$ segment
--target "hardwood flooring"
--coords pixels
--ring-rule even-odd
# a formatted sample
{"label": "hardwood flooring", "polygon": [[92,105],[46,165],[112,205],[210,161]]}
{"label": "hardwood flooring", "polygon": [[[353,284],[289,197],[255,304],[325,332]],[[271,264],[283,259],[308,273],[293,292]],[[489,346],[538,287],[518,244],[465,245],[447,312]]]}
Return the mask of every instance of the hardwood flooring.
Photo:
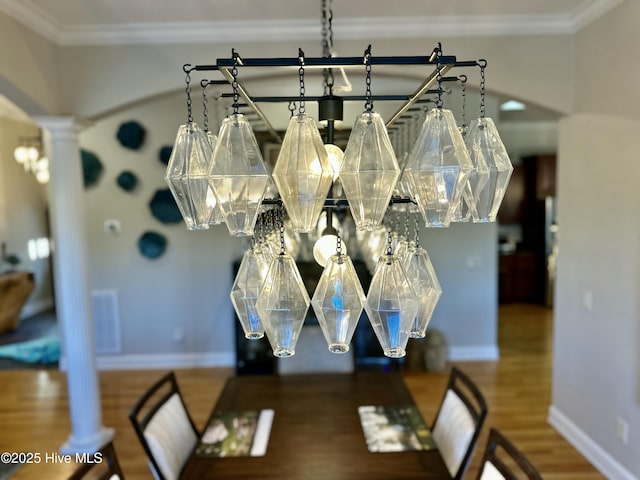
{"label": "hardwood flooring", "polygon": [[[489,427],[497,427],[521,449],[539,469],[546,480],[587,480],[604,478],[546,422],[550,399],[552,352],[551,344],[552,314],[550,310],[534,305],[507,305],[500,308],[499,345],[502,358],[497,362],[471,362],[457,363],[478,385],[487,400],[489,413],[466,478],[475,479]],[[0,451],[39,452],[43,460],[40,464],[22,466],[11,479],[18,479],[66,478],[75,468],[74,464],[44,463],[45,454],[55,454],[70,433],[65,375],[58,370],[0,370],[0,384],[4,387],[0,399]],[[158,371],[108,371],[100,373],[103,414],[103,424],[116,429],[114,444],[127,480],[152,479],[143,450],[136,438],[127,416],[131,407],[144,390],[164,372]],[[226,378],[234,374],[233,369],[177,369],[176,374],[187,405],[197,426],[202,428],[212,407],[220,393]],[[433,419],[446,384],[448,373],[406,372],[405,379],[428,424]]]}

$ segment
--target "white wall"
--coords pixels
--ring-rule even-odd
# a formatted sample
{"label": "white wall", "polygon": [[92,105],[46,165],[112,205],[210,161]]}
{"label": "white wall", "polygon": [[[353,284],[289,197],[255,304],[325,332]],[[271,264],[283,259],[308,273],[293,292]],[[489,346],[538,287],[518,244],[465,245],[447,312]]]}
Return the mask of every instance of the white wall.
{"label": "white wall", "polygon": [[[559,252],[557,271],[554,343],[553,393],[550,414],[551,422],[610,478],[640,478],[640,307],[637,299],[640,286],[640,219],[638,215],[640,200],[640,169],[637,140],[640,136],[640,98],[632,81],[640,72],[640,65],[637,48],[637,21],[640,16],[640,2],[628,0],[578,34],[576,44],[576,110],[580,112],[561,121],[559,133],[558,190]],[[618,418],[628,423],[628,443],[624,444],[616,434]],[[631,79],[630,87],[614,78]],[[592,309],[584,300],[592,293]]]}

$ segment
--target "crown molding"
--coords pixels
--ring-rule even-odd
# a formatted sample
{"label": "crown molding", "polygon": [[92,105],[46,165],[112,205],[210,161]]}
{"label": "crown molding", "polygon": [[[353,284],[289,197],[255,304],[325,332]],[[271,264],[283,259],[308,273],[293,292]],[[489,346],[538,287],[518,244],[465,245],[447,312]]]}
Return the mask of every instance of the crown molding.
{"label": "crown molding", "polygon": [[[211,43],[315,40],[320,36],[320,22],[315,20],[255,20],[220,22],[180,22],[112,24],[64,26],[27,0],[0,0],[0,10],[57,45],[64,46]],[[373,31],[376,38],[386,39],[515,35],[571,35],[624,1],[622,0],[597,0],[588,2],[569,14],[547,15],[471,15],[428,17],[372,17],[340,19],[335,19],[336,38],[348,40],[369,40]]]}

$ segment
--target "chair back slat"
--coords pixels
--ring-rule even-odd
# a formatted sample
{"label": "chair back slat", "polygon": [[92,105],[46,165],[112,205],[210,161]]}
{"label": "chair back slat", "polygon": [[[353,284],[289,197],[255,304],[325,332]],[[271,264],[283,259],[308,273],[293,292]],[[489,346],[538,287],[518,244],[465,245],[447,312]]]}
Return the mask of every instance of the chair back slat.
{"label": "chair back slat", "polygon": [[453,366],[444,396],[432,425],[432,433],[453,479],[458,480],[462,478],[468,466],[481,429],[487,414],[487,407],[484,397],[473,381],[457,367]]}
{"label": "chair back slat", "polygon": [[199,434],[183,400],[174,372],[169,372],[153,384],[139,399],[130,412],[129,417],[148,458],[154,477],[160,480],[173,480],[177,478],[192,449],[195,448]]}
{"label": "chair back slat", "polygon": [[480,470],[478,474],[478,480],[486,480],[496,477],[496,470],[506,480],[518,480],[523,475],[530,480],[542,480],[542,476],[525,455],[507,438],[502,433],[493,427],[490,431]]}

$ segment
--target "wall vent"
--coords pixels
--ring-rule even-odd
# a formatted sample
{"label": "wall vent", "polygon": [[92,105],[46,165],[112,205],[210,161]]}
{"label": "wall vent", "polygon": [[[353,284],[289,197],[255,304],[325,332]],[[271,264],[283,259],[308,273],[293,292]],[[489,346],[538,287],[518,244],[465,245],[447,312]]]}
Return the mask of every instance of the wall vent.
{"label": "wall vent", "polygon": [[96,352],[98,354],[114,354],[121,353],[122,348],[118,299],[118,295],[116,290],[92,290],[92,296],[93,314]]}

